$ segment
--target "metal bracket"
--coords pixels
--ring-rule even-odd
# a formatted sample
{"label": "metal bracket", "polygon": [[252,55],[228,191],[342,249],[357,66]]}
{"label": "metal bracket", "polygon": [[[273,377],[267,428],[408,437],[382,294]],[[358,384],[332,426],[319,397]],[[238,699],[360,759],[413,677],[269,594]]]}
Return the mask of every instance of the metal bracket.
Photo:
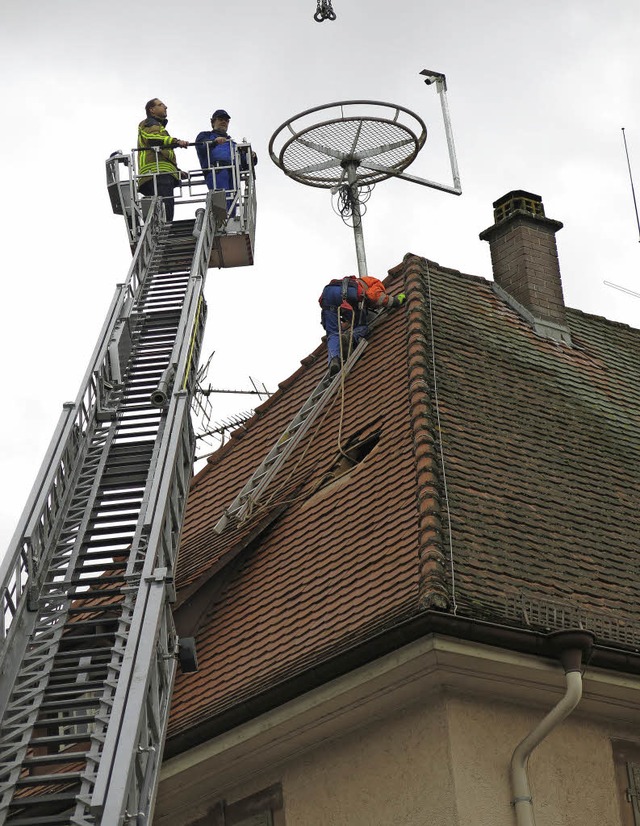
{"label": "metal bracket", "polygon": [[401,172],[392,174],[401,179],[460,196],[462,192],[452,127],[446,94],[447,90],[445,74],[423,68],[419,75],[425,76],[425,85],[436,84],[436,89],[439,94],[447,143],[453,186],[440,183]]}

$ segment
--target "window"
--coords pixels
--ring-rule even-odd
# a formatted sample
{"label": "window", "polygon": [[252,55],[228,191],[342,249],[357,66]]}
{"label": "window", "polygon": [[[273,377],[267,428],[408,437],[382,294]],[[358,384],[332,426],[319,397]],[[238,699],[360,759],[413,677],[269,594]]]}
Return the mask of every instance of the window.
{"label": "window", "polygon": [[612,744],[620,804],[622,826],[640,826],[640,743],[634,743],[615,740]]}
{"label": "window", "polygon": [[277,784],[238,801],[231,803],[220,801],[210,808],[205,816],[193,822],[190,826],[284,826],[282,795],[281,785]]}

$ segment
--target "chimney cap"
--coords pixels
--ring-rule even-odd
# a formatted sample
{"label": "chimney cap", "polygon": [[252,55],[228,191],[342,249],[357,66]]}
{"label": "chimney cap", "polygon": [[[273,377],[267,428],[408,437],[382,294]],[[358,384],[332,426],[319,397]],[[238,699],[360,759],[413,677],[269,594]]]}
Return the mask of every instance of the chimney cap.
{"label": "chimney cap", "polygon": [[491,242],[494,233],[499,232],[506,223],[516,218],[533,220],[539,225],[544,225],[556,232],[564,226],[561,222],[546,217],[541,196],[524,190],[512,190],[493,202],[494,214],[494,224],[479,234],[480,239]]}
{"label": "chimney cap", "polygon": [[493,203],[494,213],[494,220],[497,225],[515,214],[526,215],[535,218],[544,218],[545,214],[543,202],[539,195],[522,190],[514,190],[507,193]]}
{"label": "chimney cap", "polygon": [[516,199],[522,199],[540,203],[542,206],[542,200],[541,196],[524,190],[512,190],[493,202],[494,209],[507,203],[508,201]]}

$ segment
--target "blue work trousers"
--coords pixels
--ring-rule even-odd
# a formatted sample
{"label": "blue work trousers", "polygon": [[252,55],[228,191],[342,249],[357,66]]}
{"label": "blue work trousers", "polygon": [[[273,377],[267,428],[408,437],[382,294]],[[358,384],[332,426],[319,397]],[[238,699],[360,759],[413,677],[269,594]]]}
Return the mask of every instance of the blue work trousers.
{"label": "blue work trousers", "polygon": [[[340,356],[340,337],[342,330],[341,322],[349,323],[347,329],[351,330],[351,320],[347,312],[341,311],[339,316],[339,308],[342,301],[342,285],[328,285],[324,288],[321,298],[321,323],[327,334],[328,361]],[[346,300],[353,308],[355,316],[353,320],[352,341],[354,348],[361,339],[366,337],[368,333],[368,327],[366,323],[366,311],[358,309],[358,300],[357,289],[356,285],[349,285]]]}

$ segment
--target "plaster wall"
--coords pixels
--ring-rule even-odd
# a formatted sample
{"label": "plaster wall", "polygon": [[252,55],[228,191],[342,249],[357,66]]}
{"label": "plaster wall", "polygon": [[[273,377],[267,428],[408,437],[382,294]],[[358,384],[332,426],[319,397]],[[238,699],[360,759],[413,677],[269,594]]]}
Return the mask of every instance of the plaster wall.
{"label": "plaster wall", "polygon": [[[282,784],[285,811],[277,820],[278,826],[492,826],[515,826],[508,772],[513,749],[545,715],[558,696],[546,707],[518,705],[493,698],[443,690],[408,708],[369,722],[332,739],[316,741],[315,746],[290,755],[283,761],[257,773],[240,785],[222,788],[213,776],[209,785],[211,800],[199,799],[199,813],[222,797],[230,804],[278,782]],[[534,751],[528,767],[537,826],[621,826],[611,742],[614,733],[606,722],[601,723],[573,714]],[[194,812],[185,809],[179,822],[172,816],[171,826],[184,826],[195,821]]]}
{"label": "plaster wall", "polygon": [[[451,756],[451,768],[457,795],[460,826],[514,826],[516,821],[510,801],[509,766],[514,747],[544,718],[548,708],[532,708],[457,695],[447,697],[447,714]],[[536,826],[620,826],[620,814],[609,726],[588,720],[574,712],[533,751],[528,768]]]}
{"label": "plaster wall", "polygon": [[382,721],[378,721],[312,751],[286,766],[282,778],[287,826],[412,826],[425,822],[425,813],[429,813],[430,822],[450,826],[457,826],[455,798],[451,775],[446,706],[443,698],[433,698],[428,707],[415,708]]}

